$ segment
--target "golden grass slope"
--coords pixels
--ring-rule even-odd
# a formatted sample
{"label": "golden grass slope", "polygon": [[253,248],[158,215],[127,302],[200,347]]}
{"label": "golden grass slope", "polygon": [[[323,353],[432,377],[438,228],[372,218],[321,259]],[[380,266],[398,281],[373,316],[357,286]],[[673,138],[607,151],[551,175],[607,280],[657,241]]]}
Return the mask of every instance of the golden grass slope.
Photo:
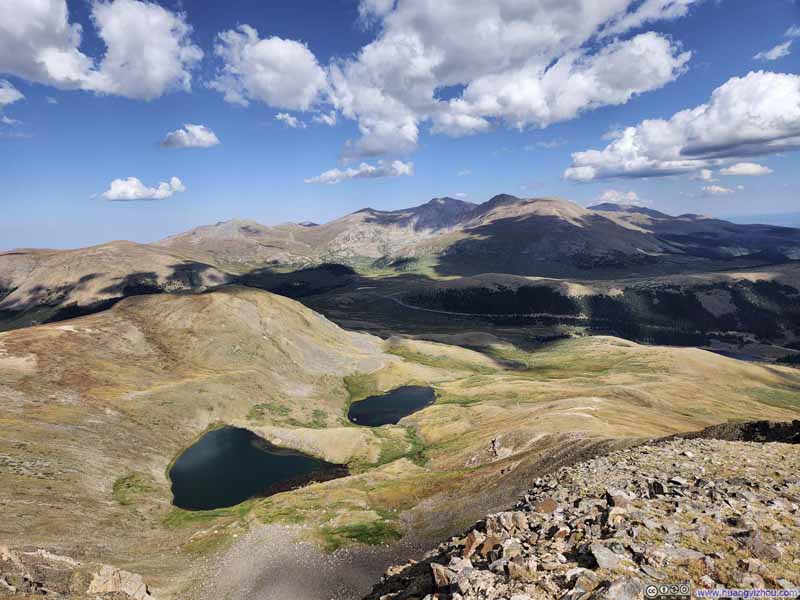
{"label": "golden grass slope", "polygon": [[0,300],[0,310],[20,311],[39,305],[74,305],[86,306],[101,301],[135,293],[125,288],[144,285],[167,291],[198,290],[226,283],[229,274],[193,255],[134,242],[118,241],[74,250],[19,250],[0,253],[0,291],[9,290],[9,294]]}
{"label": "golden grass slope", "polygon": [[[469,336],[479,351],[397,337],[386,340],[345,331],[295,301],[252,289],[233,287],[198,295],[130,297],[104,313],[0,334],[0,540],[9,545],[47,548],[59,554],[109,563],[140,573],[167,596],[185,592],[200,558],[222,547],[253,523],[305,523],[309,535],[331,549],[354,541],[386,542],[402,534],[433,538],[459,529],[488,511],[508,505],[537,472],[593,451],[647,437],[695,429],[732,419],[791,419],[800,411],[800,370],[739,362],[697,350],[649,347],[605,337],[564,340],[530,353],[486,335]],[[209,427],[221,422],[247,427],[274,442],[352,466],[353,476],[254,501],[232,509],[194,513],[173,509],[166,471],[174,457]],[[429,384],[437,391],[437,403],[394,426],[370,429],[353,426],[344,418],[349,402],[405,384]]]}
{"label": "golden grass slope", "polygon": [[[3,515],[0,538],[8,543],[52,547],[69,556],[85,551],[124,562],[151,558],[156,565],[183,541],[159,525],[170,509],[171,496],[165,470],[175,455],[212,423],[243,421],[256,404],[272,402],[284,404],[297,423],[313,421],[312,410],[320,410],[333,422],[340,419],[345,393],[342,377],[357,370],[370,372],[385,362],[376,339],[344,331],[294,301],[254,290],[234,288],[217,293],[192,296],[150,296],[127,299],[109,311],[75,320],[0,334],[0,469],[4,483],[0,488]],[[115,500],[115,482],[132,475],[143,498],[126,506]]]}

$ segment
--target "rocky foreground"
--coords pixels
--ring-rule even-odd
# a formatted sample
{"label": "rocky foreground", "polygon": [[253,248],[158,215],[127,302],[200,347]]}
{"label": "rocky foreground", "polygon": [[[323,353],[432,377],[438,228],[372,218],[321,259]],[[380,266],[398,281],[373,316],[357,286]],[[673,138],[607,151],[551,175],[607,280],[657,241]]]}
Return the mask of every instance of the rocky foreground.
{"label": "rocky foreground", "polygon": [[[653,441],[560,469],[537,481],[512,510],[487,516],[465,535],[449,540],[417,561],[390,568],[366,600],[595,600],[632,600],[643,597],[646,584],[691,581],[696,588],[800,588],[800,420],[785,424],[753,423],[722,425],[680,438]],[[10,548],[0,544],[0,599],[148,600],[162,597],[149,590],[141,576],[107,565],[55,554],[39,548]],[[220,593],[218,589],[208,598],[257,599],[264,593],[241,589]],[[262,539],[259,545],[267,553],[274,551],[276,541]],[[308,552],[297,557],[297,566],[310,559]],[[303,595],[289,594],[286,600],[304,600]],[[334,589],[335,581],[327,593],[342,598]],[[245,560],[255,561],[256,551]]]}
{"label": "rocky foreground", "polygon": [[697,438],[664,440],[630,448],[559,470],[538,481],[511,511],[490,515],[461,537],[455,537],[427,554],[422,560],[389,569],[368,600],[525,600],[557,598],[567,600],[602,598],[625,600],[644,597],[645,586],[652,582],[692,582],[696,588],[800,588],[800,445],[800,420],[791,425],[721,426],[705,432],[707,436],[752,439],[784,439],[793,443],[760,443]]}
{"label": "rocky foreground", "polygon": [[14,550],[0,544],[0,599],[12,598],[18,600],[46,598],[80,600],[154,600],[141,576],[107,565],[79,561],[69,557],[54,554],[45,550],[33,548]]}

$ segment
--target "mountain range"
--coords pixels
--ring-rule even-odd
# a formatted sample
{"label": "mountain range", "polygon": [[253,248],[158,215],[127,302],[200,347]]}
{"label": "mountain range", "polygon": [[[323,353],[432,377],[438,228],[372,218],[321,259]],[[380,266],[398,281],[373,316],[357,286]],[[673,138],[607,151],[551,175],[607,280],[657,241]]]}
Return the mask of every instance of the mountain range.
{"label": "mountain range", "polygon": [[202,291],[255,272],[296,270],[325,263],[343,264],[363,273],[416,273],[435,279],[495,273],[577,279],[608,279],[728,270],[783,263],[800,258],[800,229],[763,225],[740,225],[699,215],[672,216],[644,207],[606,204],[585,208],[564,200],[549,198],[527,199],[501,194],[480,205],[451,198],[437,198],[411,209],[384,211],[366,208],[319,226],[312,223],[265,226],[253,221],[233,220],[205,226],[150,244],[119,241],[75,250],[43,250],[21,249],[0,253],[0,325],[6,328],[91,312],[125,296],[166,291]]}
{"label": "mountain range", "polygon": [[284,265],[301,266],[321,261],[350,264],[427,262],[436,274],[446,276],[494,272],[544,276],[597,276],[598,269],[615,276],[632,268],[647,272],[680,272],[706,270],[731,259],[759,262],[800,258],[800,230],[766,225],[740,225],[700,215],[686,214],[675,217],[651,209],[605,203],[587,209],[563,199],[548,198],[522,199],[502,193],[479,205],[451,198],[437,198],[417,207],[393,211],[382,211],[366,208],[323,225],[286,224],[270,228],[250,221],[230,221],[195,229],[156,243],[161,247],[198,256],[206,256],[223,265],[249,265],[266,262]]}

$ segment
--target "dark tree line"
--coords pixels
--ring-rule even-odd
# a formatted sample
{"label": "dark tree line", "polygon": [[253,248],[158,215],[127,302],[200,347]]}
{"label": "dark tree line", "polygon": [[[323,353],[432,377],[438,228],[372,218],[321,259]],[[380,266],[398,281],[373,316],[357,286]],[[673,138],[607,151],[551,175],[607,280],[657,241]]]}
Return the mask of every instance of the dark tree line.
{"label": "dark tree line", "polygon": [[[800,333],[800,294],[796,288],[770,281],[713,284],[687,289],[677,287],[629,288],[617,295],[596,295],[569,297],[549,286],[449,288],[408,294],[404,299],[410,305],[446,311],[486,315],[495,324],[524,326],[533,322],[575,323],[582,318],[593,330],[607,332],[629,339],[657,344],[698,346],[708,344],[712,335],[739,338],[723,333],[731,331],[749,332],[766,341],[784,339],[786,332]],[[698,293],[726,292],[735,311],[719,315],[710,312],[699,299]],[[536,315],[545,312],[549,317],[533,318],[525,315]]]}

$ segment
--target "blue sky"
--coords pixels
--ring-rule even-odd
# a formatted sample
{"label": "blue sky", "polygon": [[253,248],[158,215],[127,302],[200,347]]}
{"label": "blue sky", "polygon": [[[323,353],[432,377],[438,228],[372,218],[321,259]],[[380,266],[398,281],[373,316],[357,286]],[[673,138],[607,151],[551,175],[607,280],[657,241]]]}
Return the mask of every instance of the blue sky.
{"label": "blue sky", "polygon": [[[697,212],[724,216],[799,212],[800,164],[800,27],[800,4],[789,0],[614,0],[620,9],[581,28],[558,11],[593,4],[589,0],[531,1],[529,11],[513,12],[504,0],[481,3],[503,43],[477,38],[474,57],[434,26],[450,23],[456,32],[481,20],[472,15],[459,22],[458,2],[443,0],[434,9],[420,0],[299,0],[284,3],[249,0],[213,1],[67,0],[64,20],[55,19],[65,0],[46,0],[48,14],[28,14],[26,0],[0,0],[0,22],[19,21],[0,31],[0,82],[6,82],[5,103],[0,95],[0,197],[5,213],[0,225],[0,248],[81,246],[122,238],[148,242],[195,226],[232,218],[251,218],[267,224],[309,220],[323,222],[365,206],[386,209],[408,207],[445,194],[479,202],[503,191],[521,196],[557,195],[587,205],[606,199],[643,203],[669,213]],[[166,148],[160,142],[186,124],[202,125],[221,142],[207,147]],[[664,119],[704,104],[713,106],[702,117],[671,121],[660,139],[646,126],[633,128],[648,119]],[[551,24],[561,41],[530,41],[543,21]],[[52,57],[52,47],[85,61],[71,70]],[[222,32],[233,32],[225,56],[214,55]],[[294,128],[274,117],[280,113],[306,125]],[[225,99],[225,91],[245,97],[247,107]],[[767,131],[768,140],[746,138],[750,129]],[[138,38],[136,19],[154,19]],[[81,25],[80,44],[63,31]],[[335,126],[318,123],[314,118],[336,114]],[[768,98],[747,115],[735,109]],[[152,50],[151,62],[139,68],[135,63]],[[241,25],[257,30],[257,37],[248,39]],[[325,180],[339,183],[308,182],[334,169]],[[235,76],[222,82],[226,64]],[[696,145],[706,149],[684,160]],[[561,65],[563,74],[543,74]],[[413,49],[397,46],[414,38]],[[128,178],[136,178],[141,186],[130,188]],[[182,191],[169,187],[177,177]]]}

